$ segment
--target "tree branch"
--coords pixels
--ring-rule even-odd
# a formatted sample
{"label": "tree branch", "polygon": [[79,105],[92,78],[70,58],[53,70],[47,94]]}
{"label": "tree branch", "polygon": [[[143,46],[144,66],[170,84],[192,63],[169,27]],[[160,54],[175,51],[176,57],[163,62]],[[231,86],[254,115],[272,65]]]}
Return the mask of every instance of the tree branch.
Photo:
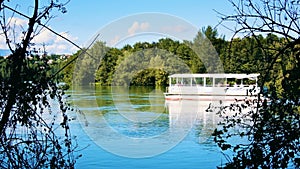
{"label": "tree branch", "polygon": [[[38,14],[38,7],[39,9],[38,2],[40,1],[36,0],[35,1],[35,5],[33,13],[33,15],[29,20],[27,32],[26,36],[22,43],[23,45],[21,51],[22,54],[25,54],[28,46],[29,46],[29,44],[31,40],[31,36],[34,30],[34,27],[37,20]],[[22,56],[20,57],[24,57],[26,56]]]}

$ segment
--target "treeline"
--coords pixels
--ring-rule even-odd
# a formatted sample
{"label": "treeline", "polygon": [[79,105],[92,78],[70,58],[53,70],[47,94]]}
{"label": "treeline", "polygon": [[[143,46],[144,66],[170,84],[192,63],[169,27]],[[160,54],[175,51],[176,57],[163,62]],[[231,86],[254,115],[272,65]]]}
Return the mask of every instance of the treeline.
{"label": "treeline", "polygon": [[[161,39],[157,42],[150,43],[148,42],[138,42],[133,45],[125,45],[122,49],[108,47],[102,42],[97,42],[89,49],[85,52],[79,51],[62,64],[64,64],[78,56],[77,60],[68,66],[62,73],[63,80],[68,83],[74,82],[78,85],[83,85],[89,83],[96,83],[103,86],[114,85],[134,85],[159,86],[168,84],[167,76],[174,73],[212,73],[216,72],[237,73],[267,73],[271,76],[278,76],[277,82],[280,86],[280,75],[282,71],[292,68],[294,63],[288,59],[283,60],[279,57],[277,65],[273,70],[267,70],[267,65],[272,59],[274,50],[279,48],[285,43],[284,39],[272,34],[252,36],[243,38],[234,38],[230,40],[225,40],[225,37],[219,36],[217,30],[209,26],[206,28],[202,29],[192,41],[178,41],[167,38]],[[264,46],[264,51],[256,46]],[[258,37],[261,44],[257,44]]]}

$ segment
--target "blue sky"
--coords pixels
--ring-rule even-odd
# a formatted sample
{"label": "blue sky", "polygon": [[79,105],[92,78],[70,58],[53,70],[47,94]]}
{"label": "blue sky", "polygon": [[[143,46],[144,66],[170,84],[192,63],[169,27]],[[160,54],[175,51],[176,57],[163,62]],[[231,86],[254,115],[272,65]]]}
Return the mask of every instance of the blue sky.
{"label": "blue sky", "polygon": [[[71,0],[67,6],[68,11],[65,15],[61,15],[57,22],[52,26],[61,31],[67,31],[74,36],[78,37],[80,43],[85,42],[87,39],[92,37],[98,30],[110,23],[123,17],[130,15],[147,12],[158,12],[177,16],[189,22],[199,29],[208,25],[216,26],[220,20],[215,10],[225,13],[230,13],[232,10],[231,4],[226,0],[220,0],[216,1],[210,0],[126,0],[86,0],[88,1]],[[219,27],[219,34],[228,34],[228,31],[221,27]]]}
{"label": "blue sky", "polygon": [[[145,13],[159,13],[168,14],[181,19],[192,25],[198,30],[209,25],[216,26],[220,20],[219,15],[214,10],[218,11],[225,14],[229,14],[233,13],[233,9],[230,3],[226,0],[220,0],[216,1],[210,0],[137,0],[84,0],[86,1],[78,0],[71,0],[66,7],[68,12],[65,14],[55,13],[56,17],[47,24],[54,30],[65,35],[74,41],[79,45],[83,47],[98,31],[106,27],[111,26],[111,23],[120,21],[128,16]],[[76,52],[76,48],[63,46],[63,42],[59,40],[55,40],[53,36],[48,33],[45,33],[40,37],[38,42],[45,40],[49,46],[48,50],[59,53],[72,53]],[[224,35],[228,38],[232,34],[225,28],[221,26],[217,27],[219,35]],[[147,21],[135,23],[139,26],[143,25],[148,24]],[[142,42],[143,38],[142,37],[137,40]],[[21,4],[21,6],[28,6],[28,4]],[[60,46],[56,47],[55,44],[59,44]],[[58,49],[62,49],[59,52]]]}

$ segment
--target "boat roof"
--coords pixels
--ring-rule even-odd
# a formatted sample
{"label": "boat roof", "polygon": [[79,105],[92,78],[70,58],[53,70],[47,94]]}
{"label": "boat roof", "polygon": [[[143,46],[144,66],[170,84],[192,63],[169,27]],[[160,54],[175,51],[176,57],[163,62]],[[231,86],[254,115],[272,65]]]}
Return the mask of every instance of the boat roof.
{"label": "boat roof", "polygon": [[189,78],[206,77],[223,78],[228,78],[243,79],[247,78],[252,79],[252,78],[256,78],[261,74],[256,73],[250,74],[236,74],[230,73],[226,74],[226,73],[224,74],[174,74],[169,76],[169,78]]}

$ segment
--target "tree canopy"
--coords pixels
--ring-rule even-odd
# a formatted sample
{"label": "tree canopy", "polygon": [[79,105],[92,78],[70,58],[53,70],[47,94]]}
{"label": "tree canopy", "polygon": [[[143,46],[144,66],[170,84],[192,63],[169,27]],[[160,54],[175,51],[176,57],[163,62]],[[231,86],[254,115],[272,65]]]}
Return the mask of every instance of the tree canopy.
{"label": "tree canopy", "polygon": [[[94,83],[105,86],[115,85],[138,85],[155,86],[168,85],[167,76],[174,73],[184,72],[188,73],[199,73],[223,71],[227,73],[258,73],[271,75],[270,72],[277,76],[280,72],[282,68],[278,65],[269,72],[268,66],[270,61],[269,55],[273,55],[275,47],[279,48],[285,44],[285,39],[275,34],[269,33],[265,35],[246,36],[241,38],[237,37],[229,40],[225,40],[224,36],[218,36],[217,30],[209,26],[203,28],[195,37],[192,41],[178,41],[168,38],[164,38],[152,43],[146,42],[138,42],[132,45],[126,45],[122,48],[114,48],[108,47],[102,42],[95,43],[84,55],[79,57],[77,64],[78,70],[74,70],[70,67],[77,67],[73,63],[63,71],[64,81],[69,83],[73,80],[88,83]],[[261,84],[270,88],[271,78],[266,76]],[[286,65],[288,69],[292,66],[293,62],[290,60],[282,60],[282,65]],[[280,79],[276,79],[276,92],[281,90]],[[80,51],[75,54],[64,62],[68,62],[79,55]],[[267,51],[257,46],[262,45],[269,50]],[[127,77],[126,83],[120,80]],[[93,51],[98,52],[98,54],[91,52]],[[85,70],[92,70],[89,73]],[[94,53],[96,57],[91,57]],[[92,59],[97,57],[97,61]],[[197,56],[196,52],[201,54]],[[221,62],[217,61],[219,57]],[[146,71],[148,75],[145,77]],[[90,79],[83,79],[88,77]]]}

